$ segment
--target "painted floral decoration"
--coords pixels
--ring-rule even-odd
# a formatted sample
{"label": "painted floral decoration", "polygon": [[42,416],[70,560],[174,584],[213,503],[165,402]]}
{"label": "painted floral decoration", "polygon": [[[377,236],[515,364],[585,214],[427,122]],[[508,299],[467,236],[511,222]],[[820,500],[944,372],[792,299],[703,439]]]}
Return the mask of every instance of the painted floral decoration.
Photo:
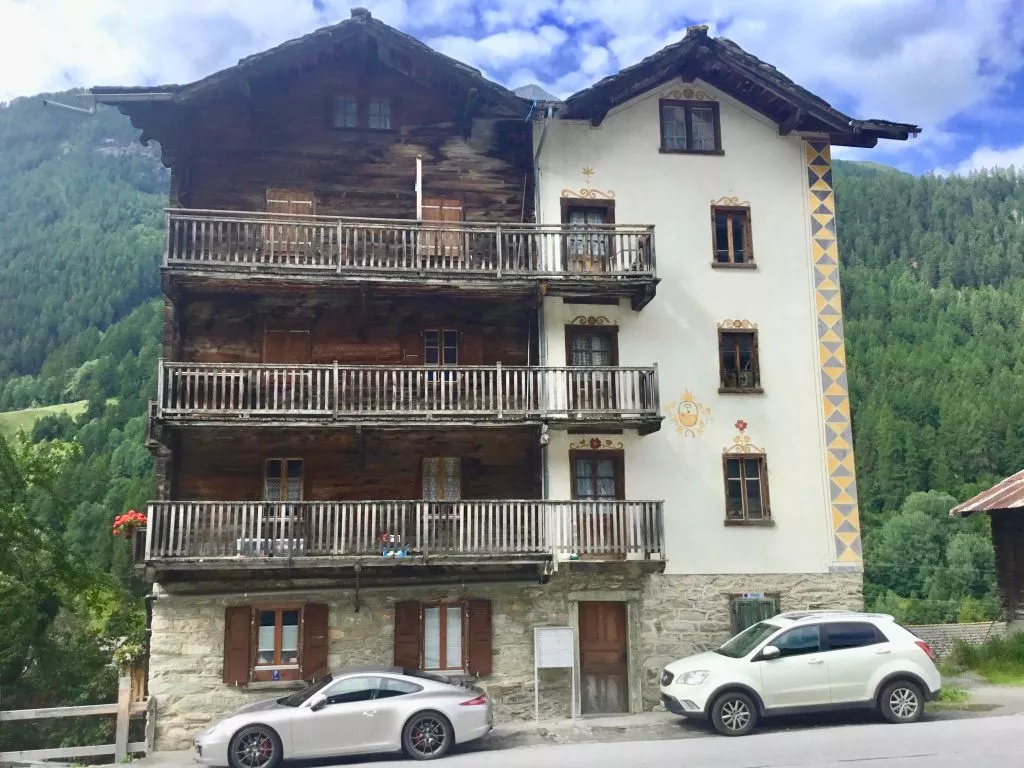
{"label": "painted floral decoration", "polygon": [[147,520],[145,515],[134,510],[130,510],[127,512],[118,516],[114,520],[112,530],[112,535],[129,537],[135,529],[146,526]]}

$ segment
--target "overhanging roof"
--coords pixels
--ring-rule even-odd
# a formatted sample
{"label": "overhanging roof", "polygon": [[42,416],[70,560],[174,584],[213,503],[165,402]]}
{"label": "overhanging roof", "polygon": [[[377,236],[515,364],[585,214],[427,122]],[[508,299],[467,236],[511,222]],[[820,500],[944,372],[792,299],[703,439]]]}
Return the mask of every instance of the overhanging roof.
{"label": "overhanging roof", "polygon": [[444,71],[448,78],[476,91],[479,97],[508,109],[513,114],[521,116],[529,112],[530,102],[498,84],[485,78],[480,71],[436,51],[415,38],[375,19],[366,9],[354,8],[349,19],[286,42],[268,50],[243,58],[235,65],[188,84],[173,84],[139,87],[97,86],[90,89],[96,101],[121,107],[134,103],[163,101],[182,102],[197,100],[216,93],[226,87],[236,87],[247,80],[289,69],[301,69],[321,63],[340,51],[357,48],[360,41],[378,45],[382,43],[429,62],[431,66]]}
{"label": "overhanging roof", "polygon": [[987,512],[1019,509],[1024,510],[1024,470],[1021,471],[1003,480],[987,490],[953,508],[949,513],[955,517],[965,517],[978,512]]}
{"label": "overhanging roof", "polygon": [[728,39],[708,37],[706,26],[690,27],[682,40],[568,98],[558,116],[567,119],[589,119],[598,126],[609,110],[664,83],[679,77],[688,80],[699,78],[786,127],[786,132],[827,133],[832,144],[871,147],[880,139],[904,140],[922,131],[918,126],[877,119],[856,120],[834,108],[829,103],[798,85],[771,65],[748,53]]}

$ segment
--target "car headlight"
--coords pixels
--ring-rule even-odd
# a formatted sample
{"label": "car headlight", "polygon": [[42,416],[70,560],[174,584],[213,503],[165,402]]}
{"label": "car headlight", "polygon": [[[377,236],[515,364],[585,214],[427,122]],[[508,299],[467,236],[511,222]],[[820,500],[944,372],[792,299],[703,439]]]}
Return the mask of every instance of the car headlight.
{"label": "car headlight", "polygon": [[677,681],[679,684],[690,685],[700,685],[705,682],[710,673],[710,670],[697,670],[684,673],[678,676]]}

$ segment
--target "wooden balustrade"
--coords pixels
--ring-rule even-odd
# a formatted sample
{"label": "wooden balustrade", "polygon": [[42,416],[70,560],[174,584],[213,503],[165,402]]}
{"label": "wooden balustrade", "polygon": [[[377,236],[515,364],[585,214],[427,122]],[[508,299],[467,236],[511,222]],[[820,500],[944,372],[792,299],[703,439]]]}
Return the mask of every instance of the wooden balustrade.
{"label": "wooden balustrade", "polygon": [[149,505],[144,561],[243,559],[247,558],[384,557],[389,553],[414,557],[488,557],[567,554],[599,556],[661,558],[664,554],[662,501],[632,501],[473,500],[445,502],[423,501],[193,502],[154,502]]}
{"label": "wooden balustrade", "polygon": [[187,363],[161,361],[159,372],[158,418],[216,417],[223,418],[272,416],[337,418],[376,417],[389,419],[437,417],[481,417],[530,419],[551,416],[601,416],[657,418],[659,407],[657,368],[612,367],[428,366],[368,366]]}
{"label": "wooden balustrade", "polygon": [[377,219],[203,210],[169,209],[167,213],[167,244],[164,266],[183,268],[234,268],[248,273],[264,269],[273,271],[408,274],[428,273],[455,278],[504,276],[554,278],[567,276],[653,278],[655,273],[654,226],[487,223],[479,222],[435,222],[401,219]]}

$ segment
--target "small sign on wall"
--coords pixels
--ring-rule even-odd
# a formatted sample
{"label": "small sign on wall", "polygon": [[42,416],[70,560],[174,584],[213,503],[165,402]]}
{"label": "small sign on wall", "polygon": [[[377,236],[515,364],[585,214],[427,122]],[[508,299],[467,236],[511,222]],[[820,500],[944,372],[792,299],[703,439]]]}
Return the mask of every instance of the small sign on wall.
{"label": "small sign on wall", "polygon": [[576,709],[575,662],[575,633],[573,627],[534,627],[535,665],[535,719],[539,721],[539,669],[570,669],[570,676],[571,698],[570,697],[571,717],[575,717]]}

